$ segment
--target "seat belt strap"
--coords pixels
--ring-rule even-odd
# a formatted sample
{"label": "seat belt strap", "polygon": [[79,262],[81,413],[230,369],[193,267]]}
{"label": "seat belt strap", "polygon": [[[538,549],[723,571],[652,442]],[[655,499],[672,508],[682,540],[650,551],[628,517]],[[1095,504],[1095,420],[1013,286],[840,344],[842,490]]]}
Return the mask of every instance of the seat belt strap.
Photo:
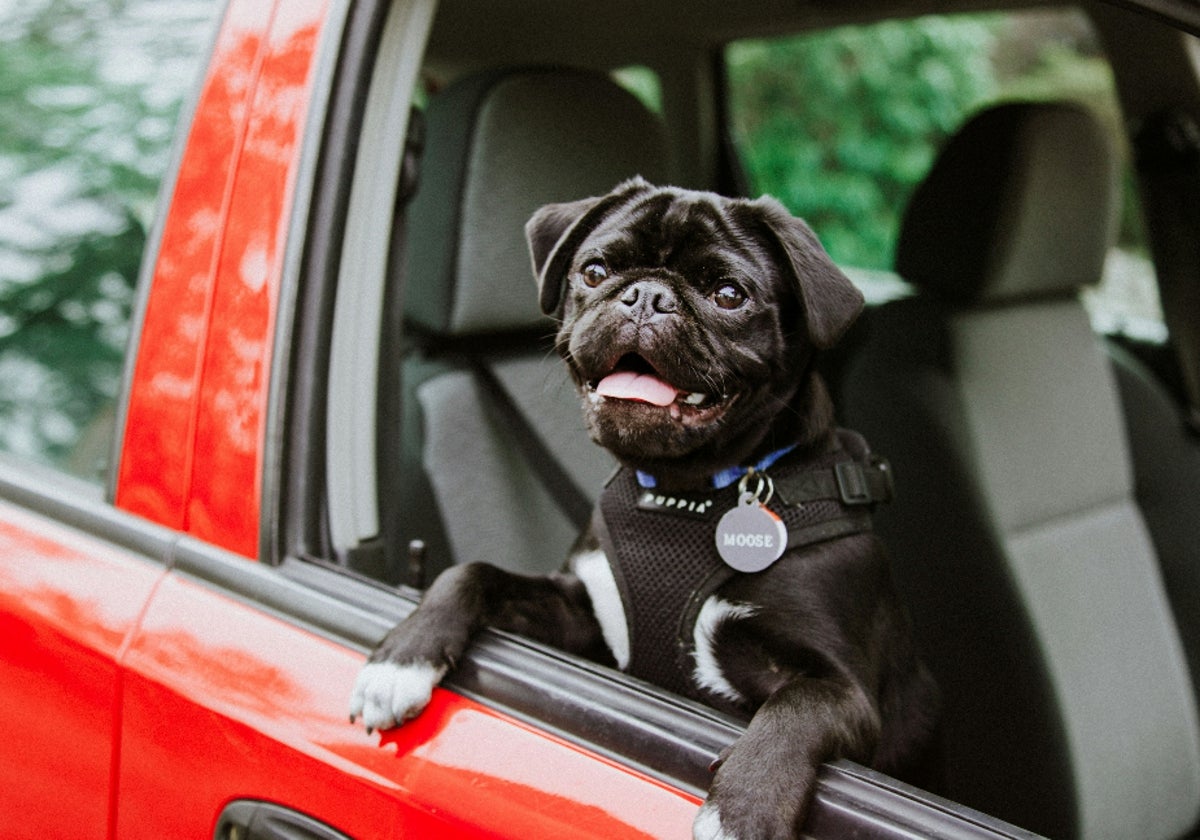
{"label": "seat belt strap", "polygon": [[469,361],[470,367],[483,396],[502,419],[512,441],[563,514],[581,532],[592,517],[593,503],[564,468],[557,457],[552,453],[541,436],[515,402],[510,393],[494,372],[482,359],[472,356]]}

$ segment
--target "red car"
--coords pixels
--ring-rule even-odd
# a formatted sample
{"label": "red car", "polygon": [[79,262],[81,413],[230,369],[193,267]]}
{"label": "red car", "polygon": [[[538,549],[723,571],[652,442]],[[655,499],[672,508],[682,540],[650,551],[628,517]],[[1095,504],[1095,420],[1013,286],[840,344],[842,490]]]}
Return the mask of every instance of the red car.
{"label": "red car", "polygon": [[[549,358],[519,225],[538,204],[602,192],[629,174],[731,192],[773,192],[808,220],[869,294],[868,328],[905,315],[922,292],[894,264],[896,227],[941,144],[978,108],[997,98],[1083,99],[1128,155],[1124,211],[1107,264],[1123,269],[1085,297],[1097,329],[1180,419],[1200,380],[1194,303],[1200,270],[1200,11],[1192,0],[1089,0],[1079,10],[985,2],[545,2],[257,0],[76,1],[0,7],[0,732],[0,833],[7,837],[547,837],[688,837],[715,758],[745,724],[607,669],[502,633],[485,634],[416,721],[373,735],[348,721],[350,689],[367,651],[417,602],[421,585],[446,564],[477,559],[543,572],[567,556],[572,518],[521,453],[531,434],[594,496],[610,464],[587,444],[558,363]],[[826,361],[843,413],[897,464],[898,508],[881,518],[923,648],[945,694],[945,784],[929,793],[842,760],[826,766],[806,836],[883,838],[1178,837],[1200,828],[1199,611],[1200,540],[1189,540],[1200,478],[1197,439],[1146,421],[1150,397],[1124,399],[1131,517],[1111,532],[1138,549],[1087,569],[1087,534],[1028,553],[1028,534],[995,536],[1006,514],[987,458],[946,480],[905,461],[904,440],[957,422],[948,397],[884,447],[904,398],[882,395],[861,370],[873,339],[864,333]],[[1052,198],[1036,191],[1007,225],[1033,220],[1050,241],[1076,236]],[[978,194],[1022,163],[997,150],[991,176],[952,189]],[[479,386],[478,366],[491,368],[523,421]],[[1121,489],[1084,469],[1069,485],[1108,499]],[[986,376],[973,397],[1028,407]],[[1093,440],[1090,407],[1067,440]],[[1169,472],[1175,491],[1152,497],[1141,491]],[[934,568],[988,557],[979,573]],[[1013,347],[1042,349],[1022,332]]]}

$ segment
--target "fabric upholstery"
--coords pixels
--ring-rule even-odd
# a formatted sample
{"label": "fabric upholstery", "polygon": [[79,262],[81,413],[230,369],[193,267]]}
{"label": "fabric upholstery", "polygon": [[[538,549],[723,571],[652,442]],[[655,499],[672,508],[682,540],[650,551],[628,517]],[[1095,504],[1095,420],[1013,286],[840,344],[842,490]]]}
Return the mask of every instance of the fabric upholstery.
{"label": "fabric upholstery", "polygon": [[405,305],[406,327],[415,344],[402,364],[404,478],[396,483],[407,518],[400,528],[402,540],[420,539],[430,545],[431,572],[452,562],[484,561],[522,572],[545,573],[562,565],[577,534],[535,472],[518,454],[511,431],[488,403],[464,357],[475,354],[489,365],[526,419],[581,489],[595,498],[615,462],[586,436],[576,391],[551,344],[555,325],[541,313],[523,224],[540,205],[601,194],[636,174],[662,182],[666,172],[666,142],[659,119],[605,75],[569,69],[514,68],[488,71],[459,81],[434,98],[428,109],[426,147],[419,190],[408,212]]}
{"label": "fabric upholstery", "polygon": [[907,206],[897,247],[896,270],[911,283],[956,302],[993,302],[1069,292],[1099,279],[1117,210],[1116,171],[1108,139],[1091,114],[1075,104],[1010,103],[981,112],[952,137]]}
{"label": "fabric upholstery", "polygon": [[1196,516],[1196,500],[1200,498],[1200,447],[1194,434],[1186,428],[1180,404],[1174,401],[1161,382],[1132,353],[1110,343],[1108,350],[1122,400],[1134,468],[1134,484],[1137,503],[1147,523],[1192,674],[1200,676],[1200,516]]}
{"label": "fabric upholstery", "polygon": [[1200,817],[1200,731],[1191,676],[1139,498],[1117,376],[1077,297],[1079,286],[1099,279],[1112,226],[1112,164],[1091,118],[1075,106],[1018,104],[982,113],[951,140],[906,214],[897,266],[921,292],[872,313],[865,343],[849,364],[842,390],[844,419],[892,461],[897,482],[896,502],[879,510],[877,525],[895,555],[898,586],[911,603],[920,641],[945,694],[946,794],[1051,837],[1169,839],[1186,834]]}
{"label": "fabric upholstery", "polygon": [[1048,520],[1132,495],[1132,474],[1125,441],[1125,430],[1110,371],[1083,307],[1073,297],[1032,306],[1015,306],[957,313],[950,322],[957,386],[964,396],[964,413],[970,429],[981,479],[990,490],[992,513],[1002,533],[1012,533]]}
{"label": "fabric upholstery", "polygon": [[943,693],[941,731],[944,753],[944,785],[936,792],[1056,839],[1076,836],[1076,790],[1064,719],[1043,648],[990,509],[986,488],[979,482],[973,435],[966,418],[965,396],[956,381],[948,309],[939,302],[914,297],[870,312],[869,337],[853,356],[840,387],[842,423],[861,432],[891,463],[896,480],[895,498],[875,512],[875,524],[891,555],[897,587],[913,618],[917,644]]}
{"label": "fabric upholstery", "polygon": [[[576,528],[562,516],[548,490],[514,447],[509,430],[498,425],[470,372],[452,368],[422,382],[417,393],[425,422],[424,460],[456,563],[487,562],[528,572],[548,572],[562,565],[577,534]],[[579,403],[563,366],[555,359],[543,355],[510,359],[493,365],[497,377],[520,402],[520,408],[553,454],[566,467],[581,488],[594,499],[616,465],[606,452],[591,442],[583,431]]]}
{"label": "fabric upholstery", "polygon": [[966,423],[973,442],[979,479],[1004,551],[1044,651],[1050,681],[1062,706],[1077,793],[1081,837],[1176,837],[1192,825],[1200,805],[1200,738],[1190,681],[1146,526],[1133,494],[1132,471],[1121,408],[1111,369],[1079,303],[1070,300],[960,314],[950,320]]}
{"label": "fabric upholstery", "polygon": [[538,306],[523,224],[540,205],[606,193],[623,179],[638,173],[652,182],[666,177],[666,158],[662,124],[633,95],[600,74],[562,69],[495,70],[461,80],[437,96],[428,108],[426,152],[421,183],[410,209],[406,317],[413,326],[446,336],[520,329],[547,324]]}

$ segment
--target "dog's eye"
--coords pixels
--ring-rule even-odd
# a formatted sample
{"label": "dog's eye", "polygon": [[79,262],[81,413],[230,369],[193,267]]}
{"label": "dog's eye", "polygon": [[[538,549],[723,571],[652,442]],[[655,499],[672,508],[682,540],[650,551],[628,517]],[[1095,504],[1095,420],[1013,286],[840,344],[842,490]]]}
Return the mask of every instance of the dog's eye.
{"label": "dog's eye", "polygon": [[594,288],[608,278],[609,274],[607,267],[602,261],[594,260],[584,265],[581,272],[584,283],[589,287]]}
{"label": "dog's eye", "polygon": [[747,299],[747,294],[735,283],[722,283],[711,293],[710,297],[718,307],[728,310],[736,309],[743,305]]}

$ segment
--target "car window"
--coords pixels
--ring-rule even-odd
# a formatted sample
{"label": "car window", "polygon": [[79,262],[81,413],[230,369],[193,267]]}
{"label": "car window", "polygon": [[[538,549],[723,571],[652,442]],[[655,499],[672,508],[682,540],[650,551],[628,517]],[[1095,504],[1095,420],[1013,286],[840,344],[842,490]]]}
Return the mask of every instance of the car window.
{"label": "car window", "polygon": [[[735,42],[726,50],[730,127],[738,157],[753,191],[771,193],[812,224],[835,259],[850,269],[870,297],[883,300],[904,290],[890,273],[900,218],[911,191],[927,172],[940,145],[974,112],[991,103],[1012,99],[1068,99],[1082,102],[1110,127],[1117,147],[1128,157],[1111,72],[1089,20],[1077,10],[1053,10],[898,20],[775,39],[754,39]],[[1123,208],[1118,237],[1101,282],[1084,296],[1097,330],[1161,341],[1165,336],[1152,266],[1147,255],[1130,166],[1123,167]]]}
{"label": "car window", "polygon": [[644,65],[631,65],[614,70],[611,75],[614,80],[639,98],[643,105],[653,112],[661,116],[663,112],[661,81],[653,69]]}
{"label": "car window", "polygon": [[111,457],[114,406],[124,364],[136,279],[154,217],[157,193],[169,166],[176,123],[210,39],[216,2],[205,0],[0,0],[0,450],[102,483]]}

